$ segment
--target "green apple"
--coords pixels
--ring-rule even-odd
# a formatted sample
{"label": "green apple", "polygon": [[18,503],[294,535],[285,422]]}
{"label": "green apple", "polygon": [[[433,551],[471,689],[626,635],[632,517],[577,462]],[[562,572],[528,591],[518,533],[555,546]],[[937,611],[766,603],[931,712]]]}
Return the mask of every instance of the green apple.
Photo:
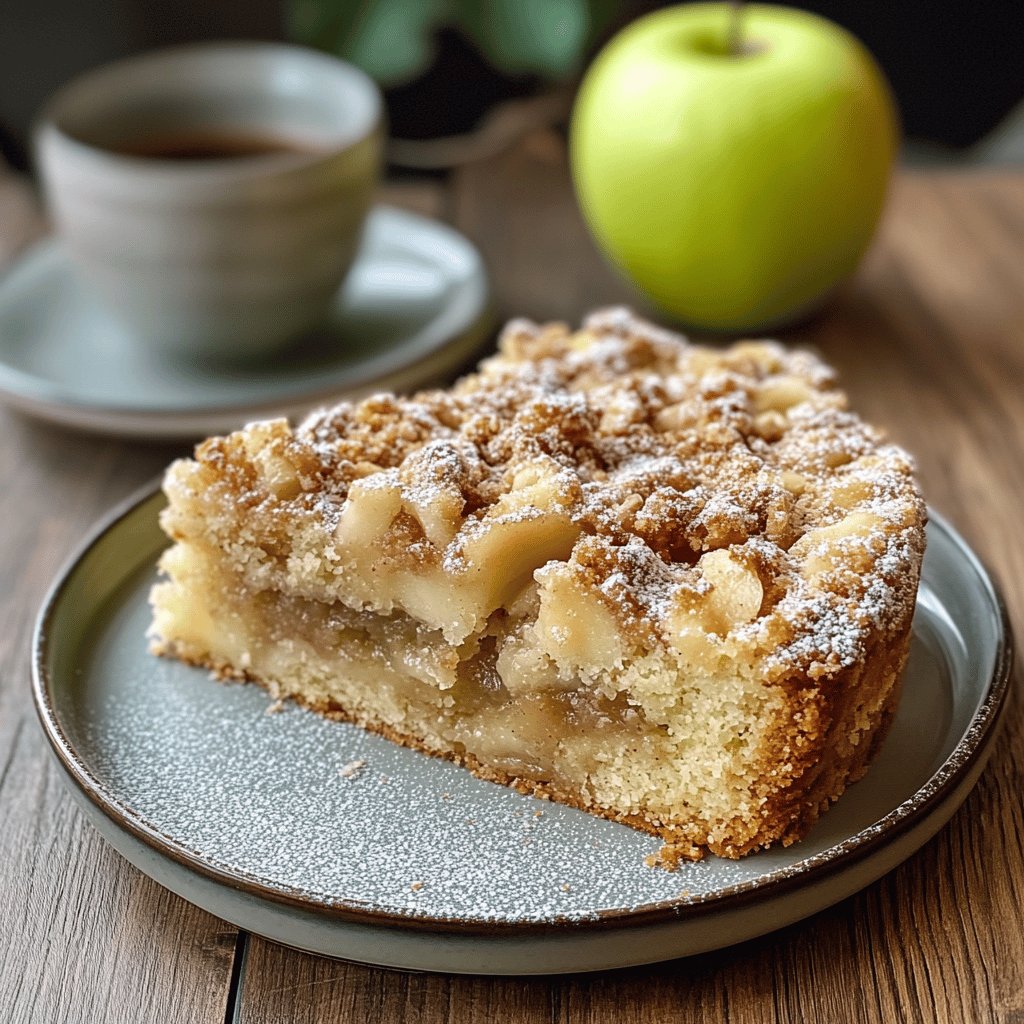
{"label": "green apple", "polygon": [[825,19],[795,9],[756,4],[742,8],[739,33],[733,35],[734,6],[724,3],[697,3],[668,8],[637,20],[608,43],[586,74],[573,112],[570,143],[573,178],[584,215],[601,249],[665,312],[693,327],[728,332],[770,329],[805,315],[856,268],[878,222],[898,144],[897,118],[887,82],[866,49],[851,34]]}

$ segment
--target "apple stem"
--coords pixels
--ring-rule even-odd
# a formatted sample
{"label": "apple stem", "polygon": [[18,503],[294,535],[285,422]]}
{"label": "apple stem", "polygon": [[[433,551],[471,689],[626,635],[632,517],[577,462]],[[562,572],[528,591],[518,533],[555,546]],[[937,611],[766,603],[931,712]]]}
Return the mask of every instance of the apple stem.
{"label": "apple stem", "polygon": [[729,16],[728,31],[726,47],[729,56],[739,56],[743,54],[742,25],[742,13],[744,5],[744,0],[729,0]]}

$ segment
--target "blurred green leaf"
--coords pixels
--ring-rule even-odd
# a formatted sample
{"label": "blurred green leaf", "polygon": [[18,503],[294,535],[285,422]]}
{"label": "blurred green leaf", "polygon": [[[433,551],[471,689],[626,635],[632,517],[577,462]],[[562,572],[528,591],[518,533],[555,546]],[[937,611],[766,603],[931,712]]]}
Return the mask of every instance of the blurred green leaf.
{"label": "blurred green leaf", "polygon": [[336,54],[360,66],[385,87],[412,80],[428,68],[433,57],[436,32],[445,24],[457,27],[495,69],[510,75],[532,74],[547,79],[563,79],[578,71],[597,35],[609,24],[625,0],[288,0],[288,33],[295,40]]}
{"label": "blurred green leaf", "polygon": [[588,0],[462,0],[457,11],[460,25],[468,37],[478,45],[486,58],[497,68],[511,74],[535,74],[545,78],[563,78],[575,71],[583,57],[590,32],[590,14]]}
{"label": "blurred green leaf", "polygon": [[288,27],[291,36],[301,42],[336,54],[359,66],[384,86],[391,85],[412,79],[429,67],[434,55],[434,34],[438,23],[444,21],[449,12],[449,0],[292,0]]}

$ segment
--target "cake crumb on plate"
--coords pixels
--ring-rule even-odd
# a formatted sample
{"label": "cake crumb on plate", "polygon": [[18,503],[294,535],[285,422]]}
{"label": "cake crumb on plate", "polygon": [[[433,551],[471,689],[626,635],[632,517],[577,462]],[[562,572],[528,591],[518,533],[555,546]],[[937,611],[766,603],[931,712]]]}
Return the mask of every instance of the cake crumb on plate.
{"label": "cake crumb on plate", "polygon": [[361,759],[357,759],[349,762],[340,768],[338,774],[342,777],[348,779],[356,778],[366,766],[367,762]]}

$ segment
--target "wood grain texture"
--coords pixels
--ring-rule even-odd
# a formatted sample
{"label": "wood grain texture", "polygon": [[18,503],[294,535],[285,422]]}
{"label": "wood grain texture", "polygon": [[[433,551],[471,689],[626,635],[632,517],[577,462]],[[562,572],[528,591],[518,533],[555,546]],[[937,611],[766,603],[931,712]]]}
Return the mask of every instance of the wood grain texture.
{"label": "wood grain texture", "polygon": [[[572,978],[490,979],[404,974],[324,960],[251,938],[235,1006],[241,1024],[507,1021],[516,1024],[680,1024],[697,1021],[754,1022],[1024,1022],[1024,813],[1024,710],[1017,701],[982,781],[952,823],[910,860],[869,889],[808,920],[728,950],[653,967]],[[160,469],[175,451],[78,437],[0,413],[0,520],[4,525],[0,559],[0,737],[0,1019],[7,1021],[222,1021],[230,998],[234,930],[163,891],[122,862],[86,827],[59,785],[30,712],[27,683],[30,624],[49,577],[86,526],[105,508]],[[916,454],[928,499],[963,532],[1001,580],[1014,623],[1024,623],[1024,549],[1019,522],[1024,495],[1024,181],[1020,174],[904,175],[898,180],[880,237],[860,273],[815,319],[785,334],[786,341],[814,346],[839,369],[856,407]],[[451,220],[481,246],[492,272],[501,314],[577,320],[589,307],[635,298],[597,256],[573,204],[561,139],[543,132],[502,157],[459,170],[445,191],[435,182],[416,182],[388,192],[388,200]]]}
{"label": "wood grain texture", "polygon": [[[137,1024],[144,1021],[178,1024],[221,1024],[234,993],[230,990],[238,930],[160,888],[116,855],[83,820],[66,792],[34,716],[29,690],[30,640],[36,612],[55,573],[97,518],[126,495],[157,476],[171,459],[186,452],[186,446],[146,445],[91,437],[38,423],[0,408],[0,761],[0,1019],[5,1024]],[[44,229],[29,188],[0,169],[0,268]],[[431,215],[439,211],[441,196],[436,184],[415,183],[387,190],[387,201]]]}
{"label": "wood grain texture", "polygon": [[133,448],[110,441],[89,440],[0,412],[0,520],[4,529],[0,552],[0,704],[0,906],[0,1005],[4,1022],[130,1022],[156,1020],[186,1024],[224,1021],[236,930],[166,892],[130,867],[93,832],[70,801],[36,722],[29,695],[29,645],[34,616],[53,575],[90,525],[107,507],[156,474],[174,450]]}

